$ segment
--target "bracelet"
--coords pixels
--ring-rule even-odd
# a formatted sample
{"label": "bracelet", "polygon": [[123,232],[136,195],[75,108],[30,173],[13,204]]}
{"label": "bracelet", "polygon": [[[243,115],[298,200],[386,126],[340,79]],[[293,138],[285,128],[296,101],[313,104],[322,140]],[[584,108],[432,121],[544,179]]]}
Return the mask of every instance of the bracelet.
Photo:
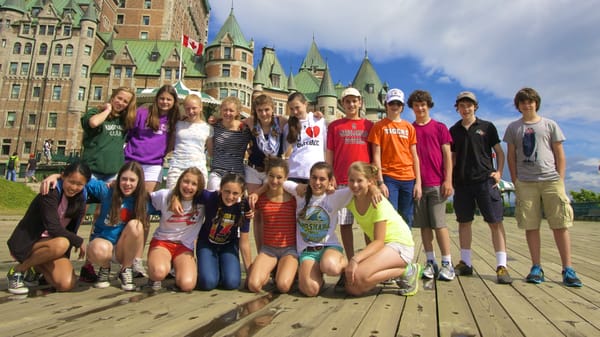
{"label": "bracelet", "polygon": [[379,186],[383,185],[384,182],[382,180],[378,180],[376,183],[377,186]]}

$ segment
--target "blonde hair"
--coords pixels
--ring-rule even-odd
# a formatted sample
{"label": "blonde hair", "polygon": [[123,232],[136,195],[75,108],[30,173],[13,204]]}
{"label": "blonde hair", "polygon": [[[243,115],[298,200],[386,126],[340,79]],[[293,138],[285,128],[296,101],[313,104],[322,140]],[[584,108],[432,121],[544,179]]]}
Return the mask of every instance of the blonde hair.
{"label": "blonde hair", "polygon": [[226,105],[227,104],[233,104],[235,108],[235,109],[238,113],[236,117],[239,120],[241,117],[242,106],[241,102],[238,97],[232,96],[228,96],[222,100],[220,108]]}
{"label": "blonde hair", "polygon": [[200,116],[202,120],[206,120],[204,115],[202,98],[195,94],[189,94],[191,95],[187,95],[183,101],[184,110],[187,104],[193,103],[197,103],[199,106],[201,111]]}
{"label": "blonde hair", "polygon": [[348,170],[348,173],[353,170],[365,176],[367,180],[373,181],[377,180],[378,176],[378,169],[375,165],[359,161],[356,161],[351,164]]}

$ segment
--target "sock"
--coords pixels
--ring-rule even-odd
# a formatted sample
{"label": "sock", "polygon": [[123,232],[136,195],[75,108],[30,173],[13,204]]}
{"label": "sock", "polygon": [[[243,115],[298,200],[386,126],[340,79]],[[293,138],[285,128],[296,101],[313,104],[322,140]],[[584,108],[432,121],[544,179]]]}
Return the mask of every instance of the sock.
{"label": "sock", "polygon": [[471,250],[469,249],[461,249],[461,254],[460,252],[461,258],[461,259],[467,266],[471,267],[472,265],[471,254]]}
{"label": "sock", "polygon": [[502,251],[497,251],[496,254],[497,266],[502,266],[506,267],[507,261],[507,253]]}
{"label": "sock", "polygon": [[451,256],[452,255],[442,255],[441,261],[442,259],[442,264],[446,263],[450,265],[452,265]]}
{"label": "sock", "polygon": [[426,255],[427,261],[431,261],[435,262],[436,261],[435,252],[433,251],[430,252],[426,251]]}

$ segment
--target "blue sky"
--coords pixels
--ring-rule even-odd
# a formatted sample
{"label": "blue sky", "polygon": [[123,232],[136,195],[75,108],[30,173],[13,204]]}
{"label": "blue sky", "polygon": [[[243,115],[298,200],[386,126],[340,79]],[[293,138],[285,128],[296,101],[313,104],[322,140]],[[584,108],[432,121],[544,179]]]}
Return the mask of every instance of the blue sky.
{"label": "blue sky", "polygon": [[[234,14],[246,38],[255,40],[255,61],[259,62],[262,46],[274,47],[283,68],[296,74],[313,38],[329,64],[334,82],[351,83],[366,52],[382,81],[401,89],[408,95],[417,88],[431,91],[435,104],[431,115],[449,126],[460,119],[453,106],[456,95],[463,90],[473,91],[478,97],[480,105],[477,115],[496,124],[501,138],[508,123],[520,117],[512,102],[515,93],[524,86],[534,87],[542,96],[540,114],[558,121],[568,139],[564,144],[567,160],[567,190],[587,189],[600,192],[600,139],[599,135],[600,123],[600,39],[600,5],[594,0],[571,1],[516,0],[502,1],[437,1],[371,0],[367,2],[355,0],[277,0],[233,1]],[[216,34],[231,11],[232,1],[211,1],[211,16],[209,26],[209,41]],[[403,118],[414,120],[413,112],[407,108]],[[506,171],[504,179],[511,179]]]}

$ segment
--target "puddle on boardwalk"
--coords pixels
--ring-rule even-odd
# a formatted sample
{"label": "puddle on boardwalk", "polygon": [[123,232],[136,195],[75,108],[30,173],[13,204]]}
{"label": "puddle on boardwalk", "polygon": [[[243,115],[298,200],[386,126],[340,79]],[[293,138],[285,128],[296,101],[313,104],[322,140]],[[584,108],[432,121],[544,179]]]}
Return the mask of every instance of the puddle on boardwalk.
{"label": "puddle on boardwalk", "polygon": [[43,297],[49,294],[57,292],[54,288],[50,287],[45,287],[47,288],[35,289],[30,289],[28,293],[26,294],[16,295],[12,295],[0,298],[0,304],[1,304],[14,301],[20,301],[33,298],[39,297]]}
{"label": "puddle on boardwalk", "polygon": [[[261,310],[279,296],[274,294],[269,294],[249,302],[239,305],[234,309],[214,319],[208,323],[186,335],[186,337],[207,337],[212,336],[219,331],[231,325],[249,315]],[[237,330],[228,336],[252,336],[261,329],[269,324],[277,315],[283,311],[279,308],[270,308],[264,312],[258,315],[253,319],[242,326]]]}

